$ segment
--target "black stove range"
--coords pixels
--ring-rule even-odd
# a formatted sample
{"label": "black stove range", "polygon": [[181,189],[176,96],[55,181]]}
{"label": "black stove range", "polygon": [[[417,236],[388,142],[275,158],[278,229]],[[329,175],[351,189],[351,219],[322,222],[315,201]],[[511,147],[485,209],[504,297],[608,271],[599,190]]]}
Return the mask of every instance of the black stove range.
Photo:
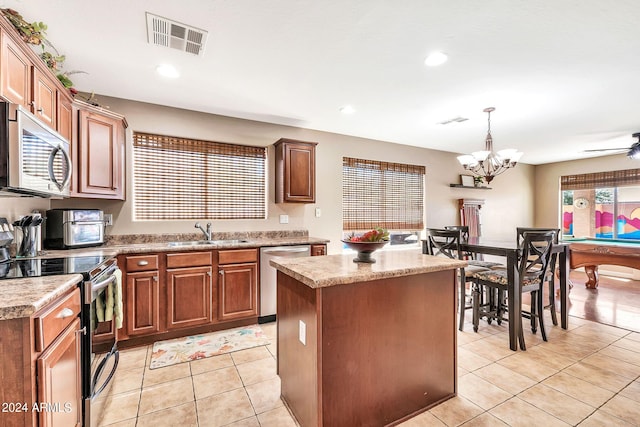
{"label": "black stove range", "polygon": [[109,256],[98,255],[96,256],[86,256],[51,258],[25,259],[12,259],[7,262],[0,263],[0,279],[11,279],[71,274],[76,273],[83,274],[85,281],[98,273],[101,265],[113,257]]}

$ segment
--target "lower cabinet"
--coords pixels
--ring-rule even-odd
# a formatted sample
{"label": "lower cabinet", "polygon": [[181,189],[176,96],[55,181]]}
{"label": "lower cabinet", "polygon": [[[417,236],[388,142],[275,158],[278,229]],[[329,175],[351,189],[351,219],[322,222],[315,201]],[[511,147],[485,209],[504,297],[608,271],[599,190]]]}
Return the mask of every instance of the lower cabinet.
{"label": "lower cabinet", "polygon": [[254,318],[256,322],[259,313],[258,278],[258,248],[243,249],[120,255],[119,264],[123,270],[124,328],[118,331],[118,341],[142,338],[147,341],[154,336],[177,336],[181,330],[187,335],[192,328],[197,334],[211,326],[211,330],[222,329],[225,322],[238,326],[237,322]]}
{"label": "lower cabinet", "polygon": [[37,360],[37,376],[38,404],[42,409],[39,413],[39,427],[81,426],[82,411],[81,406],[81,346],[80,321],[77,317],[70,326],[66,328],[56,340]]}
{"label": "lower cabinet", "polygon": [[212,252],[195,252],[189,253],[167,254],[167,271],[166,275],[167,297],[167,330],[209,324],[212,320]]}
{"label": "lower cabinet", "polygon": [[0,414],[0,426],[41,427],[78,427],[82,425],[81,357],[81,342],[84,331],[80,327],[81,300],[79,287],[74,287],[29,317],[0,320],[0,397],[3,405]]}
{"label": "lower cabinet", "polygon": [[159,314],[160,304],[159,297],[160,293],[159,288],[159,271],[155,271],[127,273],[126,278],[126,299],[124,302],[126,309],[125,313],[126,319],[126,327],[127,335],[132,336],[144,335],[156,333],[160,331],[160,323]]}
{"label": "lower cabinet", "polygon": [[258,315],[258,249],[239,249],[237,250],[219,250],[218,255],[218,320],[230,320]]}

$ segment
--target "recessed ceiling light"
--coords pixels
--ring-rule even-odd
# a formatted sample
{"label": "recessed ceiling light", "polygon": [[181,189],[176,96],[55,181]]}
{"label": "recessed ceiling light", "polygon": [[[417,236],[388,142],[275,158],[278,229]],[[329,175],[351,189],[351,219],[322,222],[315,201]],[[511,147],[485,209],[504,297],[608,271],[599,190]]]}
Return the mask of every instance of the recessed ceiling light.
{"label": "recessed ceiling light", "polygon": [[346,105],[340,108],[340,112],[344,114],[352,114],[356,111],[355,110],[351,105]]}
{"label": "recessed ceiling light", "polygon": [[179,74],[177,70],[173,66],[166,64],[164,64],[157,67],[156,70],[159,74],[165,77],[171,78],[175,78],[179,77]]}
{"label": "recessed ceiling light", "polygon": [[440,65],[447,61],[448,57],[445,53],[438,51],[429,54],[425,60],[425,65],[432,67]]}

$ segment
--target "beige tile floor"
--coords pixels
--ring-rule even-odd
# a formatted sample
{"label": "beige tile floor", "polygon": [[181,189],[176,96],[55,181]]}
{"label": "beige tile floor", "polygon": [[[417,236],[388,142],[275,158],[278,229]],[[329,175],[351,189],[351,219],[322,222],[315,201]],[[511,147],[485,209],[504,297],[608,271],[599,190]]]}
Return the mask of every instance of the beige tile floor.
{"label": "beige tile floor", "polygon": [[[547,327],[549,342],[543,342],[539,337],[526,332],[527,352],[513,352],[508,350],[507,326],[482,323],[478,334],[473,332],[470,323],[465,324],[465,332],[458,332],[458,396],[401,424],[405,427],[440,426],[599,426],[625,426],[640,425],[640,334],[570,316],[570,328],[567,332],[556,326]],[[100,403],[105,405],[107,415],[102,425],[111,427],[182,426],[206,427],[221,426],[248,427],[284,427],[297,425],[280,400],[280,380],[276,374],[275,323],[261,326],[272,340],[271,345],[153,370],[148,369],[151,346],[121,351],[121,363],[111,391]]]}

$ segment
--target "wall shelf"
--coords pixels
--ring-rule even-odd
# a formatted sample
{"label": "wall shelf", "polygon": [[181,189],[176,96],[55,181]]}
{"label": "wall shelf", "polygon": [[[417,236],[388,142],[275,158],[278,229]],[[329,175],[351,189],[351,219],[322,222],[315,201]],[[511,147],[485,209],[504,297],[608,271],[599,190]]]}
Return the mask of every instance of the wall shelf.
{"label": "wall shelf", "polygon": [[457,188],[477,189],[481,189],[486,190],[493,189],[490,187],[485,187],[467,186],[459,184],[450,184],[450,187]]}

